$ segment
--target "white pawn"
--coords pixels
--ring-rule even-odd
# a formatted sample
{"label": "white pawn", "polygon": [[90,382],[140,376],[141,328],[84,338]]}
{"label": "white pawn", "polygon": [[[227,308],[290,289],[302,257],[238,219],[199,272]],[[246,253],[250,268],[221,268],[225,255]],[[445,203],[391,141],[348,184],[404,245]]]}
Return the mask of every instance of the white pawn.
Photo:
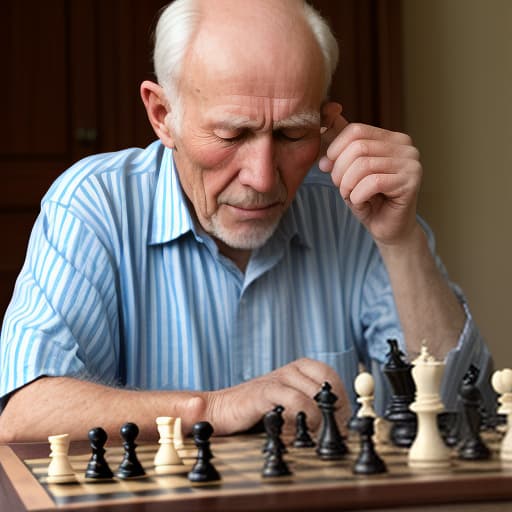
{"label": "white pawn", "polygon": [[176,450],[181,450],[185,448],[183,436],[182,426],[182,422],[181,417],[177,417],[175,418],[174,429],[174,446]]}
{"label": "white pawn", "polygon": [[69,434],[61,434],[59,435],[49,436],[48,439],[51,451],[50,455],[51,461],[48,467],[48,483],[69,483],[76,482],[77,479],[72,467],[68,458],[69,447],[70,443]]}
{"label": "white pawn", "polygon": [[507,415],[507,424],[506,433],[501,443],[500,454],[501,461],[512,462],[512,377],[512,369],[508,369],[500,370],[494,372],[491,381],[492,385],[495,390],[500,396],[498,400],[501,404],[497,411],[498,413]]}
{"label": "white pawn", "polygon": [[157,428],[160,435],[159,442],[160,446],[154,458],[155,471],[158,473],[165,473],[174,468],[172,467],[183,465],[183,462],[178,454],[174,445],[174,428],[175,418],[171,417],[156,417]]}
{"label": "white pawn", "polygon": [[365,417],[369,416],[375,418],[377,417],[376,413],[373,407],[374,393],[374,380],[372,375],[367,372],[361,372],[354,381],[354,389],[359,396],[357,400],[361,405],[357,413],[357,417]]}
{"label": "white pawn", "polygon": [[368,372],[361,372],[354,381],[354,389],[359,396],[357,400],[361,405],[356,415],[358,418],[367,416],[375,418],[374,427],[374,441],[379,444],[384,444],[389,442],[390,428],[389,422],[382,418],[377,416],[373,405],[374,401],[374,390],[375,386],[373,376]]}
{"label": "white pawn", "polygon": [[445,368],[445,363],[434,359],[428,352],[427,347],[423,344],[420,355],[413,363],[412,375],[416,386],[415,401],[410,405],[410,409],[417,414],[418,425],[416,437],[409,451],[408,462],[411,467],[425,469],[449,467],[450,463],[450,451],[444,442],[439,431],[437,423],[437,415],[444,410],[439,392]]}

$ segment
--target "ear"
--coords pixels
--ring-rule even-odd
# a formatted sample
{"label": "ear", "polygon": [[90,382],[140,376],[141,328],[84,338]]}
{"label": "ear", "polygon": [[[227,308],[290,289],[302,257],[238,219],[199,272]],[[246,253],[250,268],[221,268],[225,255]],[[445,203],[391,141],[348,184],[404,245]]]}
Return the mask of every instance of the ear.
{"label": "ear", "polygon": [[329,102],[322,105],[321,110],[321,140],[320,155],[326,155],[330,145],[349,123],[341,114],[342,110],[341,104]]}
{"label": "ear", "polygon": [[338,103],[332,102],[327,102],[322,105],[321,110],[321,127],[322,133],[332,128],[335,122],[342,112],[342,105]]}
{"label": "ear", "polygon": [[170,148],[174,147],[175,141],[170,127],[166,121],[168,114],[170,114],[171,108],[166,98],[163,88],[159,85],[151,81],[145,81],[141,84],[140,91],[141,97],[143,102],[150,122],[156,135],[162,142],[166,146]]}

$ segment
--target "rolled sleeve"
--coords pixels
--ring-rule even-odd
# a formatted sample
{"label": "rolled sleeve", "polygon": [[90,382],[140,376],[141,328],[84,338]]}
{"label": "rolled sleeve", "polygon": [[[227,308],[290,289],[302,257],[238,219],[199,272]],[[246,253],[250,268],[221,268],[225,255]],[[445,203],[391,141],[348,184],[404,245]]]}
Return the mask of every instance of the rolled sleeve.
{"label": "rolled sleeve", "polygon": [[472,364],[479,369],[479,378],[477,383],[482,394],[484,405],[487,411],[492,411],[495,406],[495,395],[490,385],[490,376],[493,366],[492,358],[487,346],[475,324],[467,304],[462,302],[466,315],[466,321],[456,347],[449,352],[446,357],[446,366],[441,391],[443,403],[448,410],[456,410],[459,390],[463,377]]}

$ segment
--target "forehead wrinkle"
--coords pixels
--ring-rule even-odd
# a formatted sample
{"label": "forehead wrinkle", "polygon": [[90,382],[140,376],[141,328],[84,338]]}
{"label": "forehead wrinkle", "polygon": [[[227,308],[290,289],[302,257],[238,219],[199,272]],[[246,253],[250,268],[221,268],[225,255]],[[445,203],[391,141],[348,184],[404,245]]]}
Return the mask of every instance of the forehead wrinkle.
{"label": "forehead wrinkle", "polygon": [[[320,124],[320,113],[316,111],[305,111],[293,114],[287,118],[275,121],[272,125],[272,130],[280,130],[290,128],[299,128],[303,127],[316,126]],[[261,123],[247,116],[239,115],[227,115],[216,121],[215,126],[219,128],[230,129],[257,129],[261,127]]]}

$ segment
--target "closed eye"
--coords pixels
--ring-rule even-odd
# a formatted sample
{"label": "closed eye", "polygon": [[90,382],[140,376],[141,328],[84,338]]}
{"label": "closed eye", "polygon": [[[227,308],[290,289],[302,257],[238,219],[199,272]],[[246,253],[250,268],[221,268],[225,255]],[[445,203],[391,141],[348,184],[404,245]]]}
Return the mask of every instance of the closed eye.
{"label": "closed eye", "polygon": [[286,141],[294,142],[299,141],[305,138],[308,132],[307,130],[290,128],[291,129],[282,129],[274,131],[274,137]]}
{"label": "closed eye", "polygon": [[229,130],[220,130],[215,132],[214,131],[215,136],[220,140],[224,142],[231,143],[237,142],[245,137],[247,133],[246,130],[235,130],[237,131]]}

